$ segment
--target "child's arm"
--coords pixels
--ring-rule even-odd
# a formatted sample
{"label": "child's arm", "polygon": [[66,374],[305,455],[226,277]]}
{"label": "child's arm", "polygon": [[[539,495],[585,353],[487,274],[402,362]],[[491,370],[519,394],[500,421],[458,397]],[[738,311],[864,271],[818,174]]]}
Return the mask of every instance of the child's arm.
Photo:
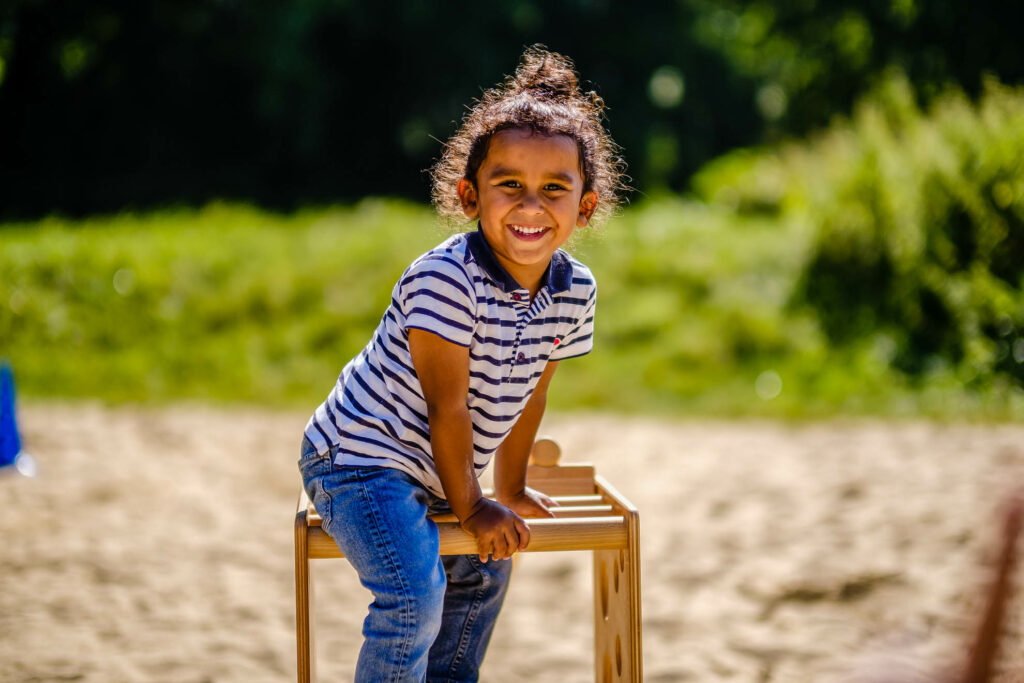
{"label": "child's arm", "polygon": [[481,561],[486,561],[488,553],[497,559],[509,558],[516,550],[525,548],[529,540],[529,529],[519,516],[501,504],[483,497],[473,466],[473,448],[472,425],[466,400],[469,386],[469,349],[448,341],[432,333],[413,328],[409,330],[409,345],[414,367],[427,405],[431,447],[436,468],[449,505],[465,530],[476,538]]}
{"label": "child's arm", "polygon": [[549,497],[526,486],[526,470],[530,453],[545,409],[547,390],[559,362],[549,362],[546,367],[522,413],[497,452],[495,475],[495,492],[497,500],[518,514],[524,516],[553,517],[548,508],[558,504]]}

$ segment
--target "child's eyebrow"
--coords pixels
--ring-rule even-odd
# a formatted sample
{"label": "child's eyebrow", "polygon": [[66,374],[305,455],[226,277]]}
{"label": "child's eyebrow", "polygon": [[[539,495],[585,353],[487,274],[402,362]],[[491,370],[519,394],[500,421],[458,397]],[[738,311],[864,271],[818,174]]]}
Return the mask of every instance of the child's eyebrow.
{"label": "child's eyebrow", "polygon": [[[522,171],[514,168],[504,167],[499,166],[493,168],[489,174],[491,178],[522,175]],[[547,179],[558,181],[569,184],[573,183],[573,177],[570,173],[564,172],[554,172],[546,175]]]}
{"label": "child's eyebrow", "polygon": [[489,175],[493,177],[510,176],[519,175],[522,173],[517,169],[499,166],[492,169]]}

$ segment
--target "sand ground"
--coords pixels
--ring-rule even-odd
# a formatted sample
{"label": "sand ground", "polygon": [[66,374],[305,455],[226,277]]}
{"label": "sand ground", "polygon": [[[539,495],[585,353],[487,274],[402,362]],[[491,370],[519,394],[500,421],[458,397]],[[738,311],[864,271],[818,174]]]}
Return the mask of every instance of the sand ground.
{"label": "sand ground", "polygon": [[[754,421],[673,422],[600,415],[550,417],[542,430],[562,441],[566,462],[592,461],[641,510],[645,681],[847,681],[871,662],[917,661],[932,669],[957,657],[976,613],[994,549],[995,511],[1009,489],[1024,482],[1024,427],[864,421],[788,425]],[[188,406],[157,409],[57,403],[21,405],[22,440],[39,461],[39,477],[0,476],[0,681],[285,681],[295,679],[292,520],[298,485],[295,461],[305,414]],[[592,611],[589,558],[585,553],[523,554],[483,672],[482,681],[547,683],[592,681]],[[367,596],[344,560],[317,563],[319,671],[323,681],[350,680]],[[1020,644],[1024,599],[1012,604],[1002,669],[1024,665]]]}

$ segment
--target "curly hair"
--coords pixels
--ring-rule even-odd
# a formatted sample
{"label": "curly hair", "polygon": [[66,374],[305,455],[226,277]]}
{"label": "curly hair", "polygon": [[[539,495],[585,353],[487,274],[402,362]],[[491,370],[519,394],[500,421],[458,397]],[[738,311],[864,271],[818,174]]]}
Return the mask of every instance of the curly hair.
{"label": "curly hair", "polygon": [[515,73],[499,85],[485,92],[464,117],[458,130],[446,143],[441,158],[432,170],[434,206],[442,217],[457,221],[464,218],[457,191],[458,183],[465,178],[475,184],[477,173],[487,154],[490,142],[496,133],[509,129],[528,129],[543,135],[566,135],[576,140],[585,192],[595,190],[599,198],[598,207],[592,220],[599,222],[614,212],[621,202],[621,194],[626,188],[624,181],[625,164],[619,155],[619,148],[604,128],[604,101],[593,91],[582,93],[572,60],[539,44],[525,49]]}

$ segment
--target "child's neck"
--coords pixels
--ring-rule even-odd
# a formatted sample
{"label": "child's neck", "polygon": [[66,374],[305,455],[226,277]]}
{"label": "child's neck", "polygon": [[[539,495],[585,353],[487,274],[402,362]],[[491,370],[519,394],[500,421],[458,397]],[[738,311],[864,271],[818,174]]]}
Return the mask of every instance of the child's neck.
{"label": "child's neck", "polygon": [[529,294],[530,301],[532,302],[542,285],[543,279],[543,275],[535,281],[530,284],[523,285],[528,290]]}
{"label": "child's neck", "polygon": [[547,268],[545,267],[539,274],[508,271],[517,284],[528,291],[530,300],[532,301],[543,285]]}
{"label": "child's neck", "polygon": [[550,263],[546,264],[539,268],[535,266],[524,266],[506,262],[504,258],[498,257],[497,260],[502,267],[521,288],[528,290],[531,302],[543,285]]}

